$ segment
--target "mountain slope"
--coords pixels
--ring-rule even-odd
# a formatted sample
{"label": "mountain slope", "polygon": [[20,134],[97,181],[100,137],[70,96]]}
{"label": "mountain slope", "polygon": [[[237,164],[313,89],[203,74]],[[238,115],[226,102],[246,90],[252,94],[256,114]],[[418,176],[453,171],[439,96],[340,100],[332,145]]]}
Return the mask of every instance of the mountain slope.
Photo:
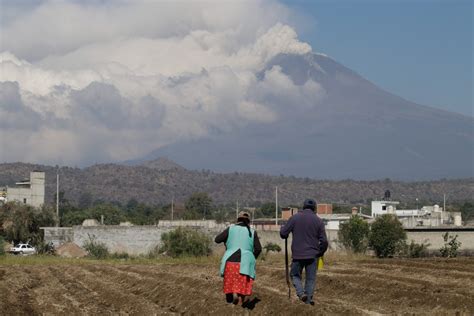
{"label": "mountain slope", "polygon": [[380,89],[354,72],[324,55],[310,54],[304,56],[290,55],[278,55],[258,74],[261,79],[276,66],[297,85],[302,86],[310,81],[317,82],[324,90],[324,98],[315,101],[310,108],[290,109],[278,121],[267,124],[252,124],[231,133],[222,133],[200,140],[177,143],[159,149],[144,157],[148,159],[165,156],[188,168],[205,169],[228,172],[233,170],[337,179],[352,178],[357,179],[392,178],[405,180],[468,177],[474,176],[473,158],[474,144],[474,118],[464,116],[413,103]]}
{"label": "mountain slope", "polygon": [[[65,192],[65,198],[74,203],[78,203],[85,197],[91,201],[117,201],[125,205],[130,199],[149,204],[168,204],[174,196],[175,202],[184,202],[193,192],[207,192],[217,204],[235,205],[237,199],[241,205],[255,206],[260,203],[274,201],[275,185],[279,187],[279,204],[283,206],[292,204],[299,205],[306,197],[314,197],[318,202],[341,203],[358,203],[383,197],[385,189],[390,189],[393,198],[405,203],[413,203],[417,199],[426,204],[442,203],[444,193],[451,202],[472,201],[474,194],[474,178],[455,180],[443,180],[420,182],[405,182],[386,180],[368,181],[342,180],[337,181],[243,173],[217,173],[206,170],[196,171],[181,169],[160,170],[141,166],[130,166],[111,164],[101,164],[82,169],[66,167],[60,167],[60,191]],[[37,165],[21,163],[0,163],[0,187],[4,185],[12,185],[19,179],[27,178],[32,170],[46,171],[46,195],[48,203],[53,203],[56,186],[56,168],[52,166]]]}

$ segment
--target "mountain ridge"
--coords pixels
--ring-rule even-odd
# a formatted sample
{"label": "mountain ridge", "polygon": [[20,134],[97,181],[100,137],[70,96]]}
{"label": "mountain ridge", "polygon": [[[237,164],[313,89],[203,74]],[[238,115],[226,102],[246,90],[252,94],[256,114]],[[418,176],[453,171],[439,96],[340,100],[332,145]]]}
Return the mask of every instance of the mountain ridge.
{"label": "mountain ridge", "polygon": [[[433,204],[442,202],[443,194],[446,194],[450,202],[472,201],[474,194],[474,178],[428,181],[407,182],[384,179],[374,181],[342,180],[323,180],[235,172],[222,174],[206,170],[169,169],[165,170],[154,169],[139,165],[133,166],[114,164],[100,164],[85,168],[59,167],[60,191],[65,192],[65,198],[77,205],[85,195],[96,201],[117,202],[125,204],[132,199],[152,205],[160,205],[169,204],[172,198],[177,202],[183,202],[194,192],[207,192],[217,204],[234,205],[237,200],[243,205],[251,206],[274,201],[275,186],[280,187],[279,200],[282,205],[298,205],[307,197],[314,197],[319,202],[350,204],[367,203],[372,199],[382,198],[386,189],[391,190],[393,198],[405,203],[413,203],[417,198],[422,202]],[[56,188],[56,167],[23,163],[0,163],[0,186],[13,184],[20,179],[27,178],[31,170],[40,170],[46,172],[46,202],[52,204]]]}

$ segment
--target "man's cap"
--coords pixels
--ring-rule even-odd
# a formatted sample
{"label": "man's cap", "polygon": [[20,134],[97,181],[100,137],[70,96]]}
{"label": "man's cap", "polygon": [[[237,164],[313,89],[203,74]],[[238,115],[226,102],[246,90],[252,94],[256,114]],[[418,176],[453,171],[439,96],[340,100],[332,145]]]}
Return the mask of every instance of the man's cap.
{"label": "man's cap", "polygon": [[306,199],[303,204],[303,208],[305,209],[310,208],[308,209],[312,209],[314,210],[316,206],[316,201],[313,199]]}

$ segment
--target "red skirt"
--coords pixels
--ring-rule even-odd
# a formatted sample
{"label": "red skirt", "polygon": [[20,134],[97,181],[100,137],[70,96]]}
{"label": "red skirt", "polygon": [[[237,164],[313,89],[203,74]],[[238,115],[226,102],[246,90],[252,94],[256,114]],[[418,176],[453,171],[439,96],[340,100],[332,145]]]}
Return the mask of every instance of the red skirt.
{"label": "red skirt", "polygon": [[223,290],[225,294],[237,293],[243,295],[252,295],[252,286],[254,281],[251,277],[246,275],[240,274],[240,263],[236,262],[227,262],[225,267],[224,274],[224,279]]}

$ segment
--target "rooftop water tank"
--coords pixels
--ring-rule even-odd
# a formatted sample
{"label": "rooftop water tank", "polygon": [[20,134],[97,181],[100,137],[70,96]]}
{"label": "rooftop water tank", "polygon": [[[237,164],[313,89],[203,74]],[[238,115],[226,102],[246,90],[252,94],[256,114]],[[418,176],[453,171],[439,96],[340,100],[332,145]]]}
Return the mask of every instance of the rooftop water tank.
{"label": "rooftop water tank", "polygon": [[462,219],[461,215],[455,215],[454,218],[454,225],[458,227],[462,226]]}

